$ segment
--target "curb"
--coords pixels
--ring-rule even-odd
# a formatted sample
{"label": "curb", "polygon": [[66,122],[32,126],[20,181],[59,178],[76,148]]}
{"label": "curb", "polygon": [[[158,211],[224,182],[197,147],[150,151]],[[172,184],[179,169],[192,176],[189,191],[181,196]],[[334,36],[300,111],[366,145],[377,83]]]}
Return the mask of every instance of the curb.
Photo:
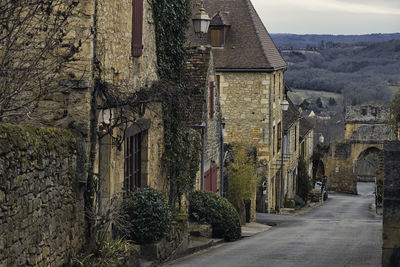
{"label": "curb", "polygon": [[184,253],[180,255],[181,257],[184,256],[206,249],[216,245],[224,243],[224,240],[222,239],[211,239],[207,242],[202,244],[196,245],[193,244],[188,246],[188,247]]}

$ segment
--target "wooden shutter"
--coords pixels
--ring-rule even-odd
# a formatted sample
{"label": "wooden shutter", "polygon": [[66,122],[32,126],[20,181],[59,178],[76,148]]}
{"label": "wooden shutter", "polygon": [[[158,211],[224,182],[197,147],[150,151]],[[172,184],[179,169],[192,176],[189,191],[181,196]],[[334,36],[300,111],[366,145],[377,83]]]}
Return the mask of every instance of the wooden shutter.
{"label": "wooden shutter", "polygon": [[211,45],[211,46],[216,47],[221,47],[222,45],[222,30],[220,29],[211,29],[210,33]]}
{"label": "wooden shutter", "polygon": [[209,117],[212,118],[213,118],[214,114],[214,82],[210,82],[209,91]]}
{"label": "wooden shutter", "polygon": [[134,57],[138,57],[142,55],[143,46],[142,42],[143,20],[143,0],[132,0],[132,56]]}
{"label": "wooden shutter", "polygon": [[218,170],[218,166],[216,165],[212,167],[211,171],[212,175],[211,180],[211,185],[212,189],[211,191],[215,193],[217,192],[217,180]]}

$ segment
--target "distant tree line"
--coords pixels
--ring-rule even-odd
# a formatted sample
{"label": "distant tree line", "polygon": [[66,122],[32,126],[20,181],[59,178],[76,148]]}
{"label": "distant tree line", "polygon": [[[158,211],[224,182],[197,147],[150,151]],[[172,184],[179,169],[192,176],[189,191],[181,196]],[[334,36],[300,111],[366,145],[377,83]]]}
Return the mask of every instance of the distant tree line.
{"label": "distant tree line", "polygon": [[400,33],[375,34],[357,35],[345,35],[311,34],[300,35],[296,34],[276,34],[270,34],[276,44],[280,49],[305,49],[309,50],[318,48],[322,47],[331,48],[336,46],[340,46],[348,44],[365,43],[383,42],[388,41],[395,39],[400,39]]}

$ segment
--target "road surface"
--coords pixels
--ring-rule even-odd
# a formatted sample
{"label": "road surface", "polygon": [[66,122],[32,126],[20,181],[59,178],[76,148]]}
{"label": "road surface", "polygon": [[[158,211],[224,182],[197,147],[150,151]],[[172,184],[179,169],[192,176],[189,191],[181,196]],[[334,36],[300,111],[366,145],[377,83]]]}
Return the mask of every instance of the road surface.
{"label": "road surface", "polygon": [[261,223],[276,224],[271,230],[231,243],[227,243],[215,248],[171,262],[167,266],[202,266],[206,267],[215,266],[294,266],[298,267],[303,266],[309,267],[314,266],[322,267],[329,266],[360,266],[364,267],[371,266],[380,266],[381,258],[381,238],[382,220],[371,213],[369,206],[374,201],[373,190],[374,184],[360,183],[358,188],[359,196],[340,194],[330,194],[328,201],[321,206],[303,215],[281,215],[257,214],[257,221]]}

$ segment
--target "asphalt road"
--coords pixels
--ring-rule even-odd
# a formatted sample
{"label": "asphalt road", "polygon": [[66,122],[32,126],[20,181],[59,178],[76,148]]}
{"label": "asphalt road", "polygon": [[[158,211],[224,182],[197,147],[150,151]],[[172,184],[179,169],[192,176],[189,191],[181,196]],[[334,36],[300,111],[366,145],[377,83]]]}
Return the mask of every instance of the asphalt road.
{"label": "asphalt road", "polygon": [[226,243],[218,247],[171,262],[169,266],[289,266],[305,266],[309,267],[316,266],[320,267],[331,266],[380,266],[381,258],[381,236],[382,222],[380,218],[374,216],[369,209],[369,205],[373,202],[373,184],[360,183],[358,196],[339,194],[330,194],[327,202],[311,211],[302,215],[281,215],[257,214],[257,221],[261,223],[276,224],[271,230],[231,243]]}

